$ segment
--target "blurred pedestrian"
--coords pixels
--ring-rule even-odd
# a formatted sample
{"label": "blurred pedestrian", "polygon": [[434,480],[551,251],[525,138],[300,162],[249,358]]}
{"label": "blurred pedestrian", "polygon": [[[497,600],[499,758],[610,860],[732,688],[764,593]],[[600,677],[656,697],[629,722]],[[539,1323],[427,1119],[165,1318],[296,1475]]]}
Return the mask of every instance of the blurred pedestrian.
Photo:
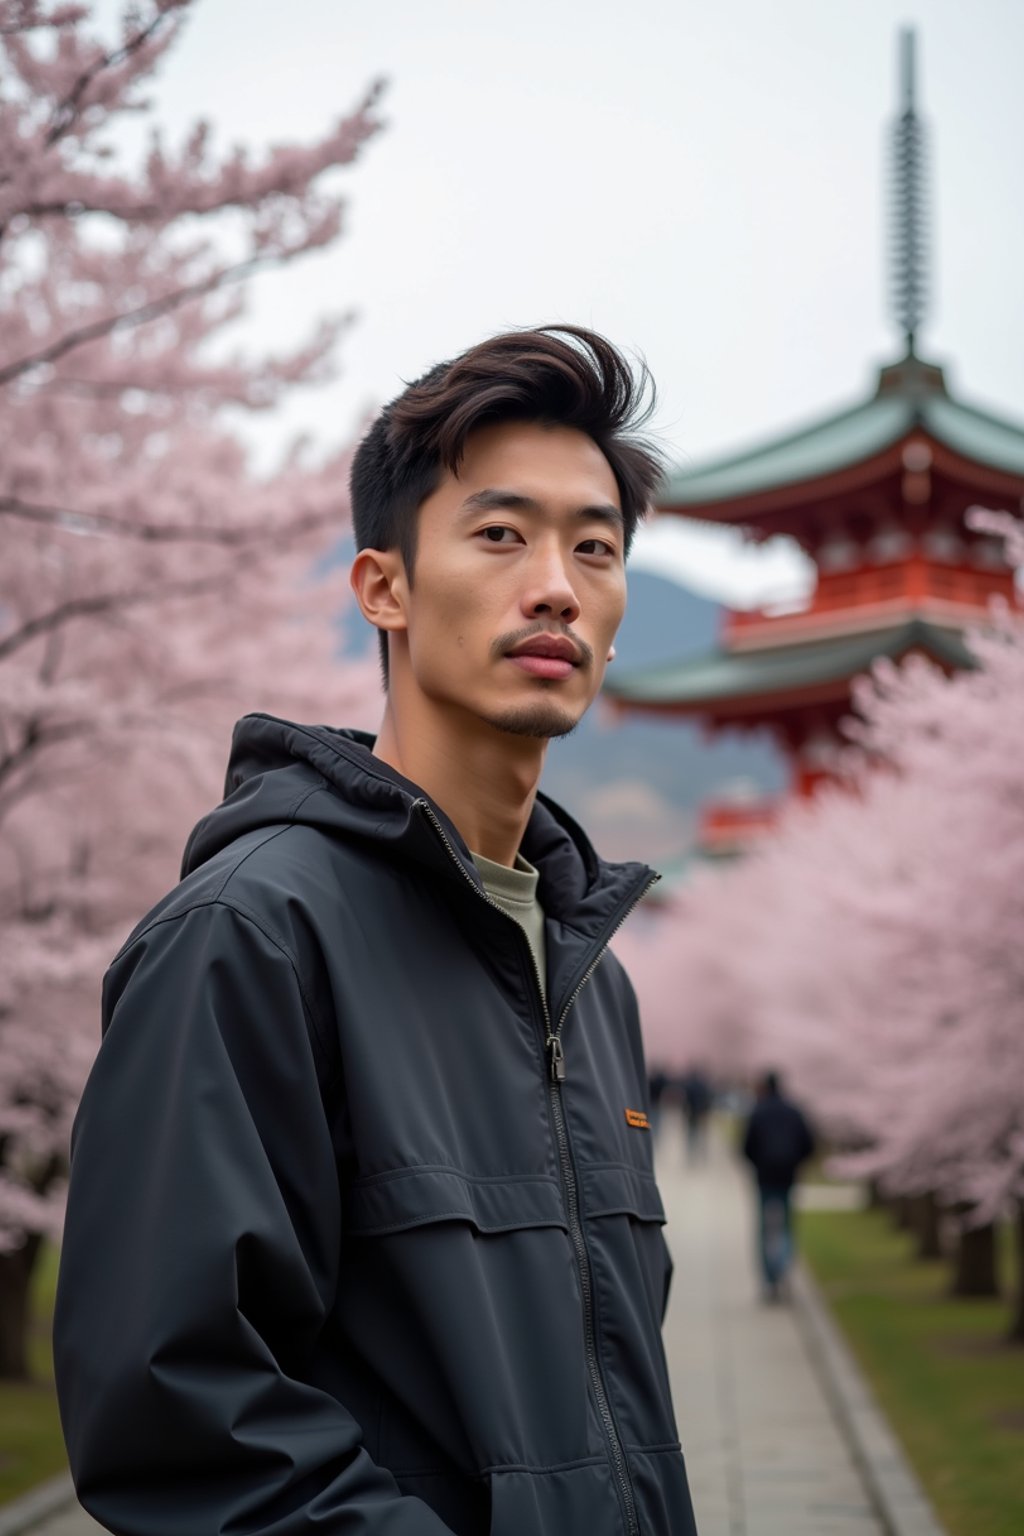
{"label": "blurred pedestrian", "polygon": [[785,1294],[787,1277],[794,1253],[792,1214],[792,1191],[801,1165],[812,1156],[815,1144],[812,1131],[801,1109],[783,1094],[779,1074],[769,1070],[759,1084],[757,1101],[746,1124],[742,1151],[753,1167],[756,1176],[759,1200],[759,1248],[765,1300],[776,1300]]}
{"label": "blurred pedestrian", "polygon": [[659,1066],[650,1070],[648,1080],[648,1094],[650,1110],[650,1120],[652,1133],[656,1136],[661,1123],[662,1104],[666,1091],[671,1086],[671,1079],[663,1067]]}
{"label": "blurred pedestrian", "polygon": [[700,1067],[695,1065],[686,1072],[680,1083],[683,1116],[685,1121],[687,1154],[690,1164],[703,1161],[706,1154],[706,1128],[714,1097],[711,1083]]}

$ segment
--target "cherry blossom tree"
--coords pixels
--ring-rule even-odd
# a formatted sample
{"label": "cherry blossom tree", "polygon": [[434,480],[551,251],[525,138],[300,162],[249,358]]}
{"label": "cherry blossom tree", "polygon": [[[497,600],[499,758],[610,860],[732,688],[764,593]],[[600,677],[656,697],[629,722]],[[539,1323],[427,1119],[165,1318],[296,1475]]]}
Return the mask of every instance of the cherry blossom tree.
{"label": "cherry blossom tree", "polygon": [[721,901],[728,893],[728,882],[700,878],[674,895],[641,906],[614,938],[613,947],[628,972],[637,995],[649,1071],[677,1077],[696,1062],[706,1065],[718,1079],[735,1080],[747,1073],[751,1052],[752,1001],[745,993],[751,979],[747,971],[737,971],[724,945],[705,943],[707,935],[727,923],[739,943],[739,935]]}
{"label": "cherry blossom tree", "polygon": [[299,441],[269,471],[257,472],[238,420],[273,410],[292,389],[328,380],[345,317],[326,319],[284,355],[251,356],[233,342],[252,277],[329,246],[341,236],[343,204],[332,174],[351,163],[376,129],[376,87],[315,144],[219,154],[204,123],[173,149],[155,133],[141,164],[123,165],[119,125],[151,110],[144,92],[188,19],[194,0],[141,0],[127,9],[115,41],[98,36],[86,5],[0,0],[0,537],[0,1346],[0,1375],[24,1374],[25,1292],[42,1236],[59,1231],[69,1123],[96,1043],[98,976],[132,922],[176,878],[178,853],[191,819],[218,797],[231,721],[250,708],[372,725],[378,704],[374,662],[340,662],[336,624],[343,586],[336,569],[316,580],[346,525],[348,448],[319,452]]}

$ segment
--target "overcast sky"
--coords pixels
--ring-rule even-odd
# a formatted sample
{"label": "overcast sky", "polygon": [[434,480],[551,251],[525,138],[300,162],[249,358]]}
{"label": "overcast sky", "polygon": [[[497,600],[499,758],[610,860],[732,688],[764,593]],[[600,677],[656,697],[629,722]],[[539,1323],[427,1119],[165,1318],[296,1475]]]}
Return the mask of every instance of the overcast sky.
{"label": "overcast sky", "polygon": [[[223,145],[312,138],[376,76],[387,77],[386,128],[344,180],[350,195],[349,237],[334,251],[258,286],[253,330],[272,345],[299,334],[319,311],[357,308],[339,383],[292,404],[286,421],[335,439],[432,363],[503,327],[563,320],[592,325],[648,358],[660,390],[657,426],[678,462],[725,453],[854,402],[871,388],[876,368],[899,350],[887,313],[885,259],[886,150],[897,97],[897,29],[917,26],[919,103],[929,137],[933,300],[920,345],[964,397],[1024,421],[1024,0],[521,0],[515,4],[436,0],[201,0],[154,93],[172,137],[197,115],[210,116]],[[655,534],[648,558],[672,560],[695,587],[738,601],[785,592],[796,567],[785,557],[756,572],[698,536],[680,537],[674,555]]]}

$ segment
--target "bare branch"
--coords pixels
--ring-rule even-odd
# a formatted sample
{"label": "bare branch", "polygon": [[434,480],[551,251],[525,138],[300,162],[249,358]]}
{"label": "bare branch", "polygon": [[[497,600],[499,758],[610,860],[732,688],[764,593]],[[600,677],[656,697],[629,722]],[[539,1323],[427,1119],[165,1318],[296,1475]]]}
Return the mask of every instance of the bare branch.
{"label": "bare branch", "polygon": [[288,252],[254,256],[234,265],[223,268],[202,280],[118,315],[109,316],[69,332],[37,353],[30,354],[0,368],[0,385],[4,385],[27,372],[55,361],[77,347],[124,329],[130,329],[149,322],[227,284],[236,282],[265,266],[287,259]]}
{"label": "bare branch", "polygon": [[14,774],[18,768],[28,761],[38,752],[52,745],[95,733],[96,727],[94,720],[86,719],[47,726],[45,722],[37,718],[29,721],[19,746],[0,758],[0,786]]}
{"label": "bare branch", "polygon": [[34,617],[0,639],[0,661],[35,639],[45,635],[78,618],[95,617],[147,603],[208,594],[226,586],[238,568],[239,561],[233,571],[202,580],[171,582],[155,588],[99,594],[86,598],[70,599],[45,613]]}
{"label": "bare branch", "polygon": [[335,510],[308,514],[283,526],[268,521],[243,528],[219,528],[198,524],[164,525],[133,521],[103,513],[29,503],[12,496],[0,496],[0,514],[35,523],[59,527],[71,532],[93,532],[99,535],[107,534],[146,542],[169,543],[204,543],[230,547],[240,547],[270,540],[278,545],[322,528],[336,527],[338,515]]}
{"label": "bare branch", "polygon": [[51,147],[70,130],[76,121],[83,96],[96,78],[108,68],[116,67],[125,62],[166,25],[172,17],[172,12],[158,12],[150,23],[124,42],[121,47],[109,53],[101,54],[93,65],[79,76],[67,97],[59,103],[55,113],[55,119],[46,137],[47,148]]}

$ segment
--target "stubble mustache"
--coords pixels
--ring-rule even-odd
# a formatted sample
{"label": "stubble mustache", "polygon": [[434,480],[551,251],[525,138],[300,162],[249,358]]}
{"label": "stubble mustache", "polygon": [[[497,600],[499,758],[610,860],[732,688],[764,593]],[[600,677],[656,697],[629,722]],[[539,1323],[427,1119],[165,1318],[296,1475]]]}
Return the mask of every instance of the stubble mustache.
{"label": "stubble mustache", "polygon": [[579,657],[578,666],[588,668],[593,665],[594,656],[593,649],[567,626],[563,625],[554,626],[538,622],[523,628],[500,635],[492,643],[491,649],[492,659],[500,660],[525,642],[539,635],[549,635],[568,639],[577,650]]}

